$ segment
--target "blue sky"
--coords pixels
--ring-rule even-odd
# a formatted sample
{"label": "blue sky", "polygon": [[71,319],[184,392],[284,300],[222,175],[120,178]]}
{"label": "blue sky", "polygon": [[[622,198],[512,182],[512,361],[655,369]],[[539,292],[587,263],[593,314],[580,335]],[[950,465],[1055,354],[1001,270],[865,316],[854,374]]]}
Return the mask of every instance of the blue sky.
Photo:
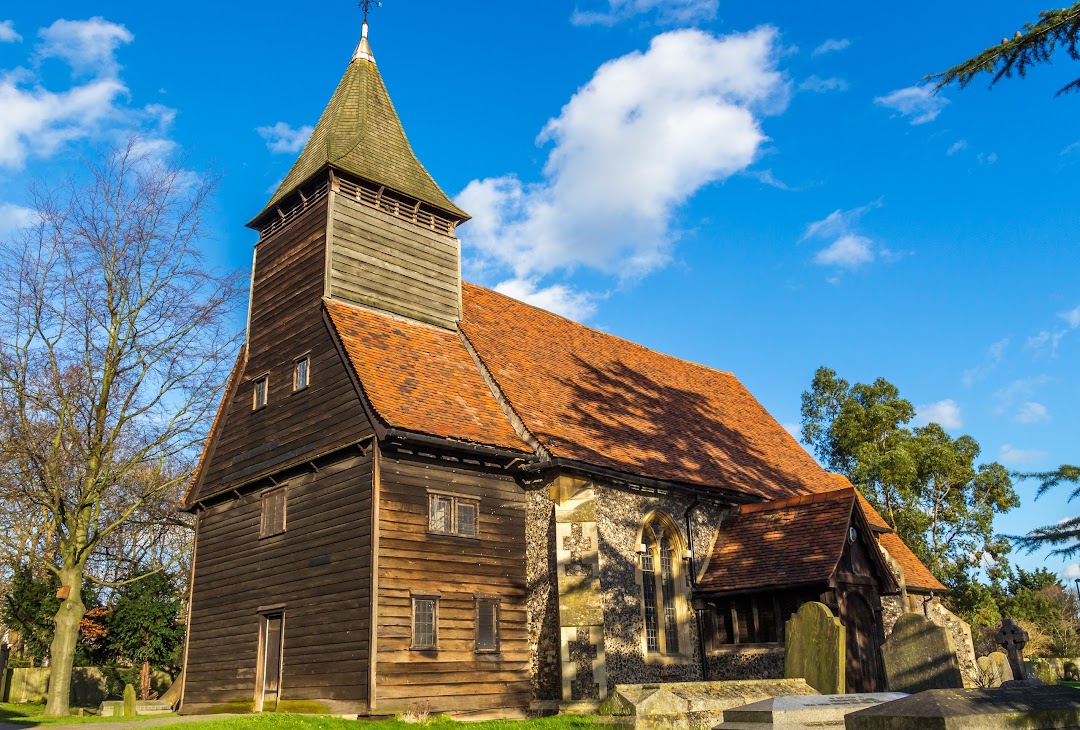
{"label": "blue sky", "polygon": [[[728,0],[627,0],[533,3],[389,1],[373,13],[371,39],[378,63],[414,148],[442,187],[475,216],[458,230],[466,246],[466,276],[662,351],[735,373],[784,425],[797,425],[799,396],[822,363],[853,382],[886,377],[929,418],[981,441],[984,459],[1031,471],[1080,461],[1080,211],[1074,203],[1080,169],[1080,96],[1053,97],[1056,89],[1080,74],[1080,65],[1064,59],[989,90],[984,80],[933,97],[918,81],[996,42],[1036,16],[1041,2],[986,2],[975,13],[959,4],[910,2],[900,12],[871,2],[767,3]],[[287,170],[342,74],[359,35],[360,15],[351,3],[211,3],[197,0],[179,5],[141,2],[20,4],[0,10],[0,236],[23,219],[29,181],[59,176],[95,147],[137,128],[156,149],[185,152],[193,169],[211,168],[222,175],[210,222],[209,252],[216,267],[246,267],[256,236],[243,228]],[[1033,485],[1021,484],[1022,507],[997,523],[1003,533],[1020,533],[1078,512],[1063,490],[1033,502]],[[1045,564],[1076,578],[1080,567],[1037,554],[1015,556],[1026,567]]]}

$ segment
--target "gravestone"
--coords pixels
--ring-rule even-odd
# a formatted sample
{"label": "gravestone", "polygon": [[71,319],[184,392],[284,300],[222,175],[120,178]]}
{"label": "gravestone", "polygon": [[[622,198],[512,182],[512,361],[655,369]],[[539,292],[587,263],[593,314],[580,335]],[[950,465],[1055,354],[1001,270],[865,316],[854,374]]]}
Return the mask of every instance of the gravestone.
{"label": "gravestone", "polygon": [[986,656],[978,657],[977,664],[980,672],[984,687],[998,687],[1004,682],[1013,680],[1014,678],[1008,658],[1003,652],[993,652]]}
{"label": "gravestone", "polygon": [[901,699],[849,714],[845,719],[845,730],[1064,730],[1080,727],[1080,691],[1063,685],[1019,688],[930,690]]}
{"label": "gravestone", "polygon": [[1022,680],[1026,678],[1023,656],[1023,649],[1029,640],[1029,635],[1012,618],[1006,618],[1002,623],[996,637],[998,644],[1005,649],[1015,680]]}
{"label": "gravestone", "polygon": [[805,728],[844,728],[844,718],[849,713],[906,697],[904,693],[862,693],[853,694],[797,697],[788,696],[769,699],[724,711],[724,722],[716,726],[716,730],[799,730]]}
{"label": "gravestone", "polygon": [[785,678],[804,678],[809,685],[822,694],[845,694],[846,648],[846,629],[824,604],[817,602],[809,602],[802,605],[799,609],[785,624]]}
{"label": "gravestone", "polygon": [[721,722],[725,710],[777,696],[816,695],[816,691],[801,679],[774,679],[770,680],[746,680],[616,685],[615,689],[599,707],[597,724],[613,725],[630,730],[708,730]]}
{"label": "gravestone", "polygon": [[125,717],[135,717],[137,713],[137,703],[136,694],[134,688],[131,684],[126,684],[123,695],[123,711]]}
{"label": "gravestone", "polygon": [[907,613],[899,618],[882,649],[888,687],[891,691],[913,693],[934,689],[963,688],[963,680],[950,634],[945,628],[936,625],[919,614]]}

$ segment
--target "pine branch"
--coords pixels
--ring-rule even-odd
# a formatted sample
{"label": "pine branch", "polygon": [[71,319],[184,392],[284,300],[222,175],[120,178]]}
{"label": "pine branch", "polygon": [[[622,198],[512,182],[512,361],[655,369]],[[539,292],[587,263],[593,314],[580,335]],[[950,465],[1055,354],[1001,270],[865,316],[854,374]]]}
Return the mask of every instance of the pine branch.
{"label": "pine branch", "polygon": [[[991,87],[1003,78],[1010,78],[1015,74],[1024,79],[1030,66],[1049,63],[1053,54],[1061,45],[1072,60],[1080,60],[1080,1],[1070,7],[1040,12],[1040,20],[1033,24],[1029,23],[1011,39],[1003,39],[999,45],[989,48],[972,58],[943,72],[927,76],[926,80],[936,82],[936,90],[956,81],[962,90],[976,77],[982,73],[992,74]],[[1058,94],[1080,90],[1080,77],[1059,89]]]}

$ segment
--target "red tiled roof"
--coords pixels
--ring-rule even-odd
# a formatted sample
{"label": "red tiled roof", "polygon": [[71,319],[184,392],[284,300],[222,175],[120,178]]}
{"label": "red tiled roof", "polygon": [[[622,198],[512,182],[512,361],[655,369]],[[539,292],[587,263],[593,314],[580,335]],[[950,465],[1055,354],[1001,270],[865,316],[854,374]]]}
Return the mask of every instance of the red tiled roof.
{"label": "red tiled roof", "polygon": [[697,586],[702,593],[762,590],[824,582],[831,577],[843,552],[854,505],[854,489],[847,489],[743,506],[734,509],[722,523],[704,576]]}
{"label": "red tiled roof", "polygon": [[389,426],[429,435],[526,452],[528,448],[513,430],[457,333],[398,319],[328,299],[324,306],[374,410]]}
{"label": "red tiled roof", "polygon": [[836,483],[732,374],[675,358],[585,326],[476,285],[463,283],[463,320],[460,327],[526,427],[553,456],[661,480],[725,488],[771,499],[835,489]]}

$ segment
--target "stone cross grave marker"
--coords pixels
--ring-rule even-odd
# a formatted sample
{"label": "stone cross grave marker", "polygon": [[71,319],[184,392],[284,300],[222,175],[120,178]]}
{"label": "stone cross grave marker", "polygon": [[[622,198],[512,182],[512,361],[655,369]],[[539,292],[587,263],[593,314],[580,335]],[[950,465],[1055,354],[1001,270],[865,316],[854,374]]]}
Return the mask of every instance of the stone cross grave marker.
{"label": "stone cross grave marker", "polygon": [[1010,666],[1014,676],[1018,680],[1022,680],[1026,677],[1023,662],[1023,649],[1029,640],[1029,635],[1012,618],[1008,618],[1003,621],[996,638],[999,645],[1004,648],[1008,656]]}

